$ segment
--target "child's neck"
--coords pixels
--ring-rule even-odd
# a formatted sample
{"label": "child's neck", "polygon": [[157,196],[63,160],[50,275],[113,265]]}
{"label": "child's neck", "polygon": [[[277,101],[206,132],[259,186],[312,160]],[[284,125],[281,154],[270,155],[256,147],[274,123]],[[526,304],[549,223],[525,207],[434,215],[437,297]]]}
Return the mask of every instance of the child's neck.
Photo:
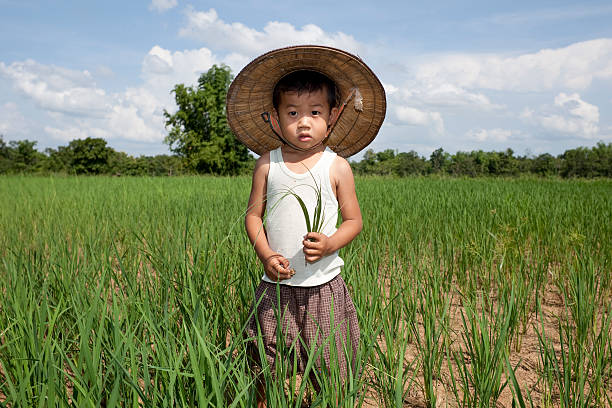
{"label": "child's neck", "polygon": [[286,145],[281,147],[283,160],[288,169],[296,173],[304,173],[313,168],[321,157],[326,147],[325,145],[321,145],[311,150],[301,151],[294,149]]}

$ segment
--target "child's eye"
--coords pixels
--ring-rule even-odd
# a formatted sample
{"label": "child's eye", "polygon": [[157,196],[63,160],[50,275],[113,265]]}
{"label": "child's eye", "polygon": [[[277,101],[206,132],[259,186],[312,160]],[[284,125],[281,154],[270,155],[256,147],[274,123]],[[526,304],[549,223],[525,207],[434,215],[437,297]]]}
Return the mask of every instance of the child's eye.
{"label": "child's eye", "polygon": [[320,111],[313,110],[312,113],[313,116],[317,116],[320,115]]}
{"label": "child's eye", "polygon": [[297,112],[295,111],[292,111],[288,112],[288,115],[291,117],[295,117],[297,116]]}

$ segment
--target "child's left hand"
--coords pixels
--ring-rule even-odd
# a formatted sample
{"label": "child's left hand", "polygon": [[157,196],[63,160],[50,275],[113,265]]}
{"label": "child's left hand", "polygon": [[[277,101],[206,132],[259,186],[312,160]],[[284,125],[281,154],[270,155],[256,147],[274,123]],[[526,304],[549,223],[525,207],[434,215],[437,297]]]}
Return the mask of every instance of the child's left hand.
{"label": "child's left hand", "polygon": [[304,237],[303,244],[303,251],[305,255],[305,260],[312,263],[317,261],[330,252],[330,245],[329,238],[325,234],[314,232],[310,232]]}

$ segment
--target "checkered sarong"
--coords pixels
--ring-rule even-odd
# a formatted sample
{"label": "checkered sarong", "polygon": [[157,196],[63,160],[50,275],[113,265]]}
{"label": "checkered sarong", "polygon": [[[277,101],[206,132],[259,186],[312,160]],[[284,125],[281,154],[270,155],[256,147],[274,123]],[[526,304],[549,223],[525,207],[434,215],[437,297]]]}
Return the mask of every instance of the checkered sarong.
{"label": "checkered sarong", "polygon": [[[317,369],[330,367],[330,344],[335,344],[335,354],[334,361],[337,361],[342,378],[346,378],[347,370],[347,356],[356,356],[360,334],[355,307],[342,277],[338,275],[330,281],[316,287],[303,287],[284,285],[261,281],[255,292],[255,303],[258,312],[252,314],[247,326],[247,334],[249,338],[249,353],[254,360],[256,365],[260,366],[257,347],[258,321],[267,360],[274,374],[275,360],[280,347],[279,340],[284,343],[285,350],[291,352],[290,363],[296,358],[298,372],[303,374],[308,360],[308,352],[314,343],[316,348],[326,345],[321,354],[325,364],[322,368],[321,359],[317,359]],[[277,337],[277,328],[279,305],[281,312],[280,316],[282,339]],[[336,330],[332,330],[332,303],[333,305],[333,325]],[[280,298],[276,297],[278,288]],[[353,360],[351,367],[355,369]]]}

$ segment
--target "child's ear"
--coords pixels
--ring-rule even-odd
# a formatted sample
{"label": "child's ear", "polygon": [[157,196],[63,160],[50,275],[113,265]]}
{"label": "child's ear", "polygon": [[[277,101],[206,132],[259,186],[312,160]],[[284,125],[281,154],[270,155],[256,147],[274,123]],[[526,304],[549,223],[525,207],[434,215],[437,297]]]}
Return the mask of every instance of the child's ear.
{"label": "child's ear", "polygon": [[330,115],[328,121],[328,127],[333,125],[336,121],[338,117],[339,111],[340,110],[336,107],[335,107],[331,109]]}
{"label": "child's ear", "polygon": [[280,124],[278,112],[274,109],[271,114],[271,118],[270,119],[273,130],[279,135],[283,132],[282,131],[280,127]]}

